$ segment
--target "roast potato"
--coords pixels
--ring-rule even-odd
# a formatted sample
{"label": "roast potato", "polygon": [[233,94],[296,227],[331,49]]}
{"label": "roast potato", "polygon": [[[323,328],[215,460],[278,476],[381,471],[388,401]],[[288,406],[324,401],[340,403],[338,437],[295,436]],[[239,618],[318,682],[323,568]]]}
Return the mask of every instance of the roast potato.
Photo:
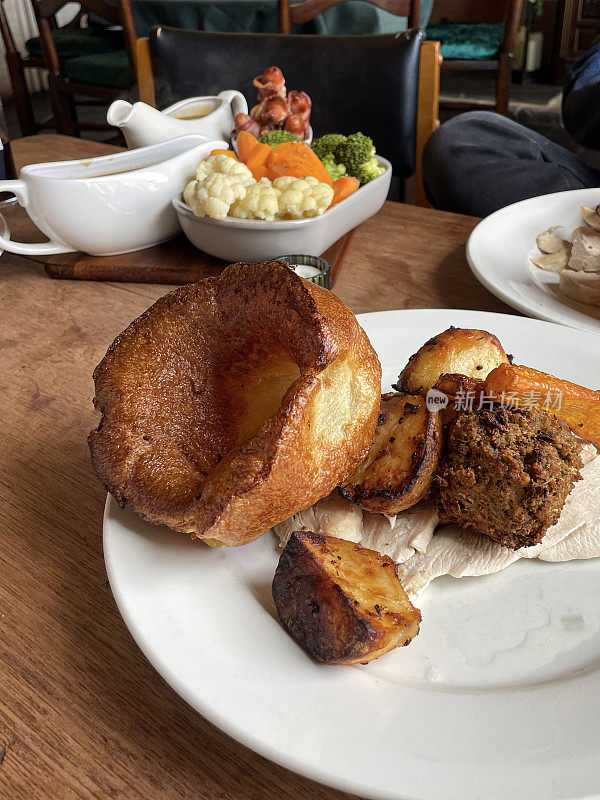
{"label": "roast potato", "polygon": [[485,381],[458,374],[450,374],[444,373],[438,380],[433,388],[445,396],[444,400],[446,404],[443,408],[440,403],[440,414],[443,426],[447,425],[456,415],[457,410],[476,410],[482,407],[485,401]]}
{"label": "roast potato", "polygon": [[394,387],[399,391],[410,393],[424,394],[434,386],[440,376],[445,373],[455,373],[483,380],[492,369],[503,363],[508,363],[509,359],[497,337],[487,331],[451,327],[425,343],[409,360]]}
{"label": "roast potato", "polygon": [[333,537],[298,531],[293,533],[281,555],[272,586],[273,596],[280,620],[298,644],[319,661],[329,664],[366,663],[399,646],[408,644],[418,633],[421,614],[410,602],[397,575],[396,567],[390,558],[351,542]]}
{"label": "roast potato", "polygon": [[254,540],[273,526],[328,494],[361,462],[373,439],[381,395],[381,370],[378,358],[352,312],[332,293],[303,279],[280,261],[229,265],[219,276],[181,287],[163,297],[119,336],[95,371],[95,405],[102,415],[99,426],[89,437],[92,461],[99,477],[121,506],[128,506],[151,523],[165,525],[212,545],[239,546]]}
{"label": "roast potato", "polygon": [[370,511],[393,515],[414,505],[428,493],[440,460],[442,445],[442,417],[435,411],[428,411],[425,396],[400,393],[390,393],[382,396],[379,419],[373,442],[366,457],[356,470],[338,489],[343,497]]}
{"label": "roast potato", "polygon": [[472,396],[478,399],[485,392],[485,381],[460,374],[452,374],[444,373],[439,378],[434,387],[436,389],[447,395],[450,400],[454,399],[457,395]]}

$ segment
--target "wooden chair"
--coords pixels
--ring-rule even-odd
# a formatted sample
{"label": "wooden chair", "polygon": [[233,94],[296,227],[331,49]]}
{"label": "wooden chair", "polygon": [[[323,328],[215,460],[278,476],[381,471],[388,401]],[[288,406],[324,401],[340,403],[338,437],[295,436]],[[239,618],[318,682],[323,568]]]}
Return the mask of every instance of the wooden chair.
{"label": "wooden chair", "polygon": [[[458,59],[444,58],[443,69],[455,71],[492,71],[496,73],[495,103],[490,104],[472,103],[460,100],[442,101],[441,106],[445,108],[457,108],[464,109],[488,107],[503,115],[508,114],[512,69],[513,53],[516,37],[519,29],[523,0],[503,0],[504,10],[504,22],[505,26],[504,37],[499,51],[493,58],[485,59]],[[485,19],[479,21],[492,22],[488,15],[494,13],[494,4],[482,3],[477,2],[476,14],[486,14]],[[451,0],[436,1],[435,10],[439,19],[440,5],[448,9],[448,14],[452,14],[452,5]]]}
{"label": "wooden chair", "polygon": [[25,69],[29,68],[42,70],[46,68],[43,57],[22,56],[17,47],[4,8],[4,0],[0,0],[0,34],[4,43],[6,59],[13,95],[13,99],[22,135],[27,136],[36,134],[43,126],[38,124],[35,119],[29,91],[26,82]]}
{"label": "wooden chair", "polygon": [[[426,41],[421,44],[419,63],[418,89],[417,96],[416,145],[415,149],[416,155],[414,176],[407,181],[405,199],[421,206],[429,206],[425,196],[422,180],[422,154],[426,141],[439,125],[439,98],[441,58],[439,42]],[[137,52],[136,56],[137,76],[140,100],[156,107],[156,86],[149,42],[148,38],[137,39]],[[351,90],[352,83],[350,78],[347,89]],[[265,53],[266,64],[269,58]]]}
{"label": "wooden chair", "polygon": [[70,0],[32,0],[40,34],[40,42],[48,75],[51,99],[58,132],[68,135],[79,135],[82,130],[112,130],[108,125],[96,123],[82,123],[77,119],[75,95],[110,103],[123,91],[132,87],[135,82],[135,29],[129,0],[119,0],[114,4],[105,0],[83,0],[80,5],[87,11],[93,13],[113,26],[121,26],[122,32],[117,33],[118,43],[114,48],[103,52],[94,52],[73,58],[61,59],[53,35],[53,23],[56,13]]}
{"label": "wooden chair", "polygon": [[[291,34],[292,24],[302,24],[314,19],[318,15],[330,8],[346,0],[302,0],[302,2],[290,4],[289,0],[278,0],[278,24],[280,33]],[[408,28],[419,28],[420,10],[420,0],[365,0],[371,4],[394,15],[408,17]]]}

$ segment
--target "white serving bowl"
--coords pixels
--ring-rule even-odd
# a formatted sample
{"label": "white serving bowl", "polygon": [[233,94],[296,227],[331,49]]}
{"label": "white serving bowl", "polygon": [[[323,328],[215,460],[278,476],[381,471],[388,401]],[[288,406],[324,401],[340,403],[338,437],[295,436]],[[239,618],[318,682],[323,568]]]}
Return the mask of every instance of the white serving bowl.
{"label": "white serving bowl", "polygon": [[191,243],[204,252],[227,261],[264,261],[283,254],[292,253],[319,256],[346,233],[376,213],[384,203],[388,193],[392,174],[391,162],[378,156],[379,163],[387,169],[383,174],[361,187],[353,194],[318,217],[295,220],[276,220],[271,222],[230,218],[221,221],[195,215],[178,195],[172,201],[182,229]]}

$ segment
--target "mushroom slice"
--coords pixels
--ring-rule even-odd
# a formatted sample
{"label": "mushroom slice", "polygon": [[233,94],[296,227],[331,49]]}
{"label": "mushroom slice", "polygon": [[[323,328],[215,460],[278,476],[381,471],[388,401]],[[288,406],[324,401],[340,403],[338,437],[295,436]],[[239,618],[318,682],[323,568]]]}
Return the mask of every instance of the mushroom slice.
{"label": "mushroom slice", "polygon": [[537,267],[546,270],[554,272],[558,272],[567,266],[570,256],[570,247],[567,249],[551,253],[533,254],[530,257],[531,262]]}
{"label": "mushroom slice", "polygon": [[554,226],[539,235],[536,240],[536,244],[541,251],[546,254],[552,254],[560,252],[570,251],[570,242],[556,235],[555,231],[559,230],[559,226]]}
{"label": "mushroom slice", "polygon": [[596,230],[600,231],[600,215],[598,212],[600,206],[596,206],[596,210],[586,206],[581,206],[581,213],[583,218],[586,223]]}
{"label": "mushroom slice", "polygon": [[559,277],[559,288],[565,295],[579,302],[595,306],[600,307],[600,274],[594,273],[574,271],[570,269],[560,270]]}

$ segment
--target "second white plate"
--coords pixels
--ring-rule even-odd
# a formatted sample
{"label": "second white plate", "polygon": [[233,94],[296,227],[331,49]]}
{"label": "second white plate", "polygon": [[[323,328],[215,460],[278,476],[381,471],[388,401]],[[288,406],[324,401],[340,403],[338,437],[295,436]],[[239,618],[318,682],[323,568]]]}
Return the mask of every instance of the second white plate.
{"label": "second white plate", "polygon": [[[283,630],[276,617],[270,586],[280,552],[271,533],[242,548],[213,549],[163,528],[152,526],[108,500],[104,525],[104,551],[111,587],[125,622],[148,659],[181,696],[210,721],[257,752],[304,775],[364,797],[403,800],[572,800],[600,797],[600,715],[595,711],[600,687],[600,559],[557,564],[521,560],[499,574],[478,578],[436,580],[418,603],[423,615],[422,631],[414,642],[367,666],[331,667],[316,664]],[[431,336],[452,325],[487,329],[496,334],[518,361],[590,386],[600,386],[600,338],[579,331],[521,317],[465,311],[415,310],[369,314],[358,317],[382,360],[384,388],[388,389],[411,354]]]}
{"label": "second white plate", "polygon": [[467,259],[473,272],[480,282],[494,294],[513,307],[531,316],[600,334],[600,308],[583,304],[563,296],[558,290],[558,275],[542,270],[531,264],[529,257],[532,252],[537,252],[536,237],[551,226],[558,225],[563,229],[558,234],[570,239],[573,229],[583,224],[579,207],[585,204],[594,208],[600,203],[600,187],[562,192],[531,198],[501,209],[482,220],[472,233],[467,244]]}

